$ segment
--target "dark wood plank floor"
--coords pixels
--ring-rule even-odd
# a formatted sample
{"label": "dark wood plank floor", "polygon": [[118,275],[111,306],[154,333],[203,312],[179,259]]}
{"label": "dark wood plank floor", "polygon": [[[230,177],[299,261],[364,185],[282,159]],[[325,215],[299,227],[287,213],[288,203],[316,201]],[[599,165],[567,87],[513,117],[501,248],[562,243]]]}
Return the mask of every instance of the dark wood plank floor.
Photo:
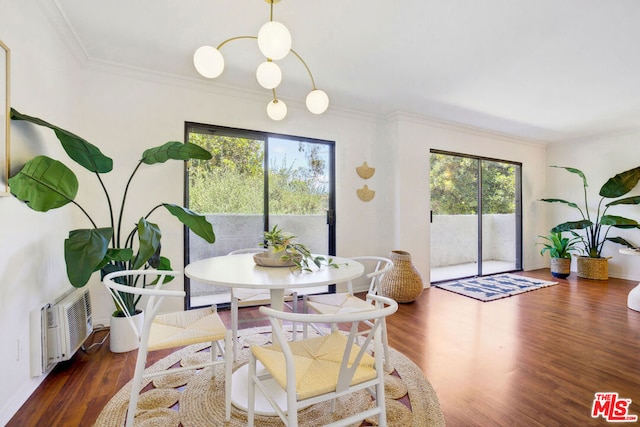
{"label": "dark wood plank floor", "polygon": [[[399,311],[388,320],[390,345],[405,354],[420,367],[437,392],[448,426],[566,426],[609,425],[603,418],[592,419],[590,415],[595,392],[618,392],[620,397],[633,400],[629,412],[640,416],[640,313],[626,308],[627,293],[638,283],[622,280],[595,281],[578,279],[573,275],[567,280],[559,280],[559,285],[496,301],[484,303],[436,288],[427,289],[414,303],[401,305]],[[7,426],[91,426],[106,402],[132,377],[135,353],[111,354],[106,345],[93,354],[77,353],[71,361],[59,364]],[[547,269],[525,273],[528,276],[551,279]],[[157,352],[149,357],[154,362],[169,352]],[[251,317],[255,313],[250,309],[242,309],[243,316]]]}

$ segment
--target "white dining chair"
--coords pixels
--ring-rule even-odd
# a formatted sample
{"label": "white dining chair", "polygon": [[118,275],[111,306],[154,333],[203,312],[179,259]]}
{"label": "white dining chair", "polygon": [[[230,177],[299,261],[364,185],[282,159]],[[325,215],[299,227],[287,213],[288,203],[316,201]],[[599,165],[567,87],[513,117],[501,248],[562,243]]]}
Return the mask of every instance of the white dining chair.
{"label": "white dining chair", "polygon": [[[369,282],[369,286],[366,300],[361,299],[355,295],[352,281],[347,282],[347,292],[304,296],[305,311],[310,308],[315,312],[322,314],[346,313],[356,311],[371,309],[371,301],[368,299],[370,295],[377,295],[380,283],[385,274],[391,270],[393,266],[393,260],[384,257],[372,256],[360,256],[350,258],[365,265],[365,275]],[[385,369],[388,373],[393,370],[389,358],[387,330],[385,321],[383,319],[382,326],[382,337],[384,352]],[[318,332],[323,332],[316,324],[304,325],[311,326]],[[303,336],[306,336],[308,330],[303,328]],[[330,329],[335,330],[338,326],[333,324]]]}
{"label": "white dining chair", "polygon": [[[185,297],[185,292],[180,290],[163,290],[162,285],[170,279],[182,273],[175,271],[149,270],[125,270],[109,273],[103,278],[103,282],[112,296],[117,307],[125,312],[124,308],[123,293],[147,298],[142,329],[138,330],[128,312],[127,317],[134,332],[140,341],[126,418],[126,427],[133,426],[140,390],[144,379],[173,373],[210,367],[213,378],[216,365],[224,365],[225,389],[225,417],[229,422],[231,414],[231,392],[232,354],[230,350],[232,346],[231,331],[228,331],[214,307],[164,314],[157,314],[165,297]],[[185,346],[205,342],[211,342],[210,358],[207,362],[150,373],[145,372],[146,359],[149,351]],[[129,286],[118,283],[118,279],[125,276],[132,276],[139,281],[137,286]]]}
{"label": "white dining chair", "polygon": [[[239,317],[238,311],[240,307],[256,306],[261,305],[268,305],[271,303],[270,290],[245,288],[237,288],[231,287],[230,302],[232,338],[233,338],[233,347],[234,361],[237,360],[238,350],[238,334],[239,324],[243,322]],[[298,299],[298,295],[296,291],[290,290],[285,290],[285,306],[295,312],[297,311]],[[232,251],[227,255],[246,254],[256,254],[266,251],[266,249],[258,247],[252,248],[245,248]],[[255,322],[255,317],[246,321]],[[290,305],[286,300],[292,301]]]}
{"label": "white dining chair", "polygon": [[[368,418],[378,416],[378,426],[386,427],[386,410],[384,393],[384,376],[381,328],[383,319],[397,311],[398,305],[394,300],[371,294],[370,299],[375,306],[370,310],[345,313],[327,314],[294,313],[275,310],[268,307],[260,307],[260,311],[269,317],[272,328],[273,344],[264,346],[252,346],[249,355],[248,426],[254,426],[256,387],[260,390],[285,424],[290,427],[298,427],[298,410],[330,399],[330,410],[335,413],[335,400],[366,388],[375,399],[375,405],[366,407],[361,411],[330,425],[334,427],[352,425]],[[348,332],[336,330],[331,333],[295,341],[288,341],[281,325],[283,321],[300,322],[349,324]],[[287,408],[282,408],[273,398],[265,382],[273,383],[273,379],[286,393]],[[371,325],[363,341],[359,341],[359,325],[366,320]],[[257,361],[264,367],[258,375]]]}

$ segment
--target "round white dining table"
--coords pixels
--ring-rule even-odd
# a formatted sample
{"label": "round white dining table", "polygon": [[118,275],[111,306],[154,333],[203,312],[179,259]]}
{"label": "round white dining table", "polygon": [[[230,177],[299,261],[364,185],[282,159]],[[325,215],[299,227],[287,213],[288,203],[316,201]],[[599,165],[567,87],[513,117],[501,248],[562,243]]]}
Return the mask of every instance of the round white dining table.
{"label": "round white dining table", "polygon": [[[339,268],[324,266],[320,269],[314,268],[312,272],[294,271],[289,267],[267,267],[255,265],[253,254],[237,254],[209,258],[196,261],[187,265],[184,272],[187,277],[202,282],[220,286],[269,290],[272,309],[283,310],[285,289],[296,289],[321,286],[342,283],[356,278],[364,274],[364,266],[358,262],[344,257],[324,256],[331,259]],[[246,364],[235,370],[232,376],[232,402],[237,408],[247,410],[248,365]],[[256,392],[256,414],[275,415],[274,410],[259,389]],[[273,379],[270,389],[271,395],[282,407],[286,407],[286,394]]]}
{"label": "round white dining table", "polygon": [[188,264],[185,268],[185,275],[192,279],[219,286],[270,290],[271,304],[274,309],[283,310],[284,289],[295,289],[328,285],[345,282],[356,278],[362,275],[364,271],[364,266],[358,262],[347,258],[328,256],[339,268],[324,266],[311,272],[294,271],[289,267],[265,267],[256,265],[253,258],[253,254],[235,254],[204,259]]}

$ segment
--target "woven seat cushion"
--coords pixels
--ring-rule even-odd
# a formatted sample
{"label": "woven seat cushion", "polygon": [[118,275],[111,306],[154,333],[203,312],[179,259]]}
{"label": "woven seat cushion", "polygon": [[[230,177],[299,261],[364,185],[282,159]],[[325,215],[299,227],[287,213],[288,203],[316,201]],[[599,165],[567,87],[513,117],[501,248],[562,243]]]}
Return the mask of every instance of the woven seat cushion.
{"label": "woven seat cushion", "polygon": [[319,313],[326,314],[347,313],[375,309],[374,305],[348,293],[336,293],[334,294],[329,294],[310,296],[308,298],[308,305]]}
{"label": "woven seat cushion", "polygon": [[[296,391],[298,400],[300,400],[335,391],[343,355],[347,342],[347,336],[337,331],[329,335],[289,343],[294,359],[296,378]],[[251,348],[252,352],[281,386],[286,390],[286,371],[284,355],[278,345],[263,346],[255,346]],[[376,377],[376,371],[374,367],[374,358],[365,352],[350,384],[358,384]],[[360,349],[353,345],[349,360],[349,366],[351,366]]]}
{"label": "woven seat cushion", "polygon": [[226,327],[215,310],[211,308],[202,308],[204,309],[191,310],[156,316],[151,327],[148,347],[149,351],[182,346],[198,343],[225,339]]}

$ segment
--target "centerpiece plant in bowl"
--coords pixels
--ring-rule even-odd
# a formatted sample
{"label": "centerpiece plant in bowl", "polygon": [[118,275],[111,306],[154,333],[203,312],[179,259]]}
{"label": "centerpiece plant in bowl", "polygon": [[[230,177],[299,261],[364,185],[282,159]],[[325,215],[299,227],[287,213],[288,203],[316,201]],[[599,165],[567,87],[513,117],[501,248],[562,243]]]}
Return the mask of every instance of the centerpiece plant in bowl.
{"label": "centerpiece plant in bowl", "polygon": [[338,265],[334,263],[332,258],[312,254],[310,250],[306,245],[299,242],[297,237],[291,233],[284,231],[276,224],[271,230],[263,232],[264,242],[260,244],[266,246],[268,251],[254,256],[257,263],[269,263],[263,259],[265,255],[274,260],[270,266],[291,266],[296,270],[309,272],[313,271],[312,266],[320,268],[324,265],[334,268],[338,268]]}
{"label": "centerpiece plant in bowl", "polygon": [[547,236],[537,236],[544,240],[539,243],[542,247],[540,254],[544,255],[547,251],[551,260],[551,272],[554,277],[561,278],[567,278],[570,274],[570,270],[572,254],[571,252],[577,250],[577,246],[582,240],[578,237],[574,236],[570,238],[562,236],[562,232],[555,232],[551,231]]}
{"label": "centerpiece plant in bowl", "polygon": [[612,242],[633,248],[634,245],[622,237],[610,235],[612,228],[623,229],[635,229],[640,228],[640,224],[635,220],[620,216],[608,214],[610,208],[622,205],[640,205],[640,195],[623,197],[636,187],[640,178],[640,166],[620,173],[608,179],[599,191],[600,198],[594,215],[588,201],[587,189],[588,185],[585,174],[579,169],[569,167],[551,166],[561,168],[571,173],[576,174],[582,179],[584,201],[582,207],[575,203],[563,199],[545,198],[540,200],[549,203],[562,203],[574,209],[579,213],[580,217],[577,221],[570,221],[559,224],[552,228],[550,232],[569,232],[575,237],[579,238],[578,249],[581,254],[578,258],[578,277],[603,280],[608,278],[608,258],[601,256],[605,242]]}
{"label": "centerpiece plant in bowl", "polygon": [[[130,185],[136,173],[144,165],[151,166],[172,160],[185,161],[191,159],[210,159],[212,154],[195,144],[173,141],[145,150],[130,175],[120,194],[121,200],[117,213],[112,202],[112,196],[101,176],[113,170],[113,160],[83,138],[38,118],[29,116],[11,109],[11,119],[25,121],[53,130],[65,151],[74,162],[93,173],[104,196],[104,209],[102,216],[109,219],[108,225],[99,226],[86,209],[75,200],[80,185],[74,172],[60,161],[41,155],[29,160],[9,181],[11,193],[33,210],[43,212],[69,205],[78,207],[92,227],[72,230],[64,242],[64,254],[67,275],[71,285],[77,288],[85,286],[94,272],[101,271],[101,277],[114,271],[154,268],[162,270],[172,270],[170,260],[161,255],[161,230],[159,225],[150,221],[150,217],[158,208],[163,208],[203,239],[210,243],[216,242],[213,228],[205,217],[176,204],[160,203],[152,207],[133,224],[125,222],[125,208]],[[123,292],[124,306],[116,305],[115,317],[132,316],[139,312],[137,305],[140,298]],[[155,284],[143,282],[126,275],[118,280],[122,285],[142,287]],[[161,194],[161,188],[147,187],[144,194]],[[142,208],[140,199],[135,201],[135,208]],[[91,205],[97,208],[97,199]]]}

